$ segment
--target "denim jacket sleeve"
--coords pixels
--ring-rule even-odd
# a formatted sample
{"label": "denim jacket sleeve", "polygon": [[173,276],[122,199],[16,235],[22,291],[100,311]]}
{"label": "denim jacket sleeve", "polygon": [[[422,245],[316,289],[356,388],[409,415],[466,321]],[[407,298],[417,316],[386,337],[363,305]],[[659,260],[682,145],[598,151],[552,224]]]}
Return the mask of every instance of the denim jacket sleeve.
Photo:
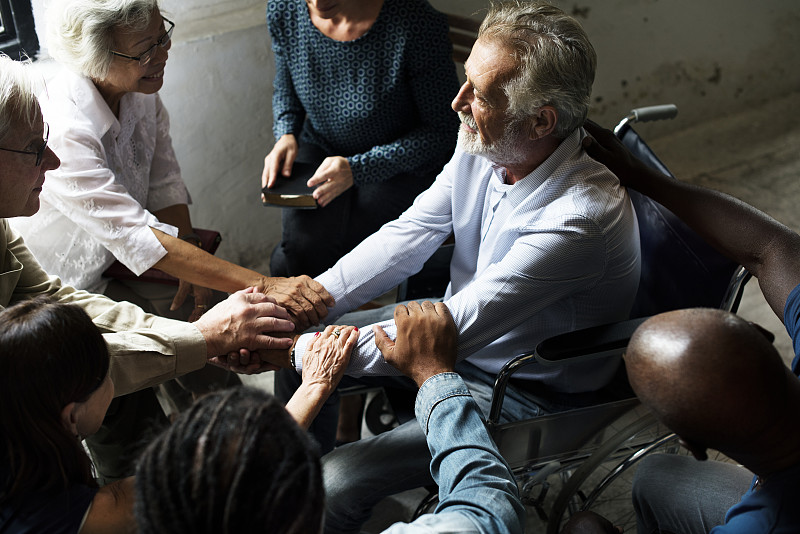
{"label": "denim jacket sleeve", "polygon": [[467,387],[457,373],[443,373],[429,378],[418,391],[415,409],[417,419],[427,437],[428,445],[432,455],[431,474],[439,486],[440,502],[434,515],[426,515],[409,524],[396,524],[384,532],[393,534],[460,532],[488,534],[519,534],[523,533],[524,511],[518,493],[518,489],[508,466],[500,455],[484,424],[482,416]]}

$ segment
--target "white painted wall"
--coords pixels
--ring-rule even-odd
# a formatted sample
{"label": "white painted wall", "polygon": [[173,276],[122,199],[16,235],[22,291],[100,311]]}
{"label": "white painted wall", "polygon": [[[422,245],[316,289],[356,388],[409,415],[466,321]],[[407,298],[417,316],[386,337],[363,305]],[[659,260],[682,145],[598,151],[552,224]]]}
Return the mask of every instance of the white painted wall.
{"label": "white painted wall", "polygon": [[[563,1],[554,2],[580,19],[598,52],[599,62],[591,117],[608,126],[635,106],[672,102],[680,106],[680,119],[648,128],[649,135],[661,135],[782,96],[800,88],[800,69],[795,55],[800,47],[800,3],[795,0],[765,0],[757,4],[748,0],[585,0],[580,4]],[[263,158],[271,145],[271,82],[274,72],[264,18],[264,0],[162,0],[163,8],[177,24],[162,95],[171,115],[173,141],[194,201],[192,214],[195,225],[219,229],[225,237],[218,255],[266,272],[269,252],[280,236],[279,209],[262,207],[258,196]],[[487,5],[485,0],[430,0],[441,11],[470,15]],[[33,1],[38,28],[43,24],[42,0]]]}

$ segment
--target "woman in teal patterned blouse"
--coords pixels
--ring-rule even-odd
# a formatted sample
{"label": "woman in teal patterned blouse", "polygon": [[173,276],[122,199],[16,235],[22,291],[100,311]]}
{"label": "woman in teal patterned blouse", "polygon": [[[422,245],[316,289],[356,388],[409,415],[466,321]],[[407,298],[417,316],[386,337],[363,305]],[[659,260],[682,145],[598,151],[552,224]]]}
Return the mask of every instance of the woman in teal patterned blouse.
{"label": "woman in teal patterned blouse", "polygon": [[316,210],[283,209],[283,240],[272,253],[271,275],[320,274],[381,225],[398,217],[431,182],[452,154],[456,142],[458,119],[449,106],[458,89],[446,18],[423,0],[268,0],[267,18],[276,64],[273,103],[275,145],[266,158],[261,185],[274,185],[283,175],[288,176],[295,160],[302,160],[312,153],[327,155],[309,182],[319,206]]}

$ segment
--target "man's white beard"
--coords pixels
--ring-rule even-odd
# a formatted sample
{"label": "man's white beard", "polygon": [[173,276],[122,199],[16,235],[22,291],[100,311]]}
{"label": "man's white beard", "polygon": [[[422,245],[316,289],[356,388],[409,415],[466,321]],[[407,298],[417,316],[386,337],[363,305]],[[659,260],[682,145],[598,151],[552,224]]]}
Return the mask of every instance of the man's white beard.
{"label": "man's white beard", "polygon": [[458,112],[461,122],[470,127],[474,132],[469,132],[460,126],[458,134],[458,144],[465,153],[482,156],[499,165],[511,165],[521,162],[525,157],[523,145],[524,138],[520,134],[520,123],[514,120],[508,124],[505,131],[500,139],[489,145],[483,143],[477,130],[477,125],[472,115],[462,112]]}

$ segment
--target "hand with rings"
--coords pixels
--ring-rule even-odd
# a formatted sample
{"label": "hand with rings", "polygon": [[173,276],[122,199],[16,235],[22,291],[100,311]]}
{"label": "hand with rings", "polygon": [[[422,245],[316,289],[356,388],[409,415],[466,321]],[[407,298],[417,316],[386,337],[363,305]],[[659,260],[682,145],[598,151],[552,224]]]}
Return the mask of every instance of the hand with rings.
{"label": "hand with rings", "polygon": [[330,325],[322,332],[317,334],[309,343],[303,355],[302,380],[311,386],[316,385],[322,386],[331,392],[335,389],[344,373],[353,349],[359,336],[359,332],[357,328],[350,326],[338,326]]}
{"label": "hand with rings", "polygon": [[307,428],[319,412],[321,407],[339,383],[347,367],[352,352],[356,345],[359,335],[358,329],[351,326],[329,326],[322,332],[318,332],[308,344],[302,358],[302,383],[285,407],[302,428]]}
{"label": "hand with rings", "polygon": [[204,287],[191,284],[182,279],[179,282],[179,287],[171,305],[169,310],[176,311],[190,294],[194,297],[195,305],[188,318],[188,322],[193,322],[200,318],[209,309],[209,305],[213,298],[212,291]]}

